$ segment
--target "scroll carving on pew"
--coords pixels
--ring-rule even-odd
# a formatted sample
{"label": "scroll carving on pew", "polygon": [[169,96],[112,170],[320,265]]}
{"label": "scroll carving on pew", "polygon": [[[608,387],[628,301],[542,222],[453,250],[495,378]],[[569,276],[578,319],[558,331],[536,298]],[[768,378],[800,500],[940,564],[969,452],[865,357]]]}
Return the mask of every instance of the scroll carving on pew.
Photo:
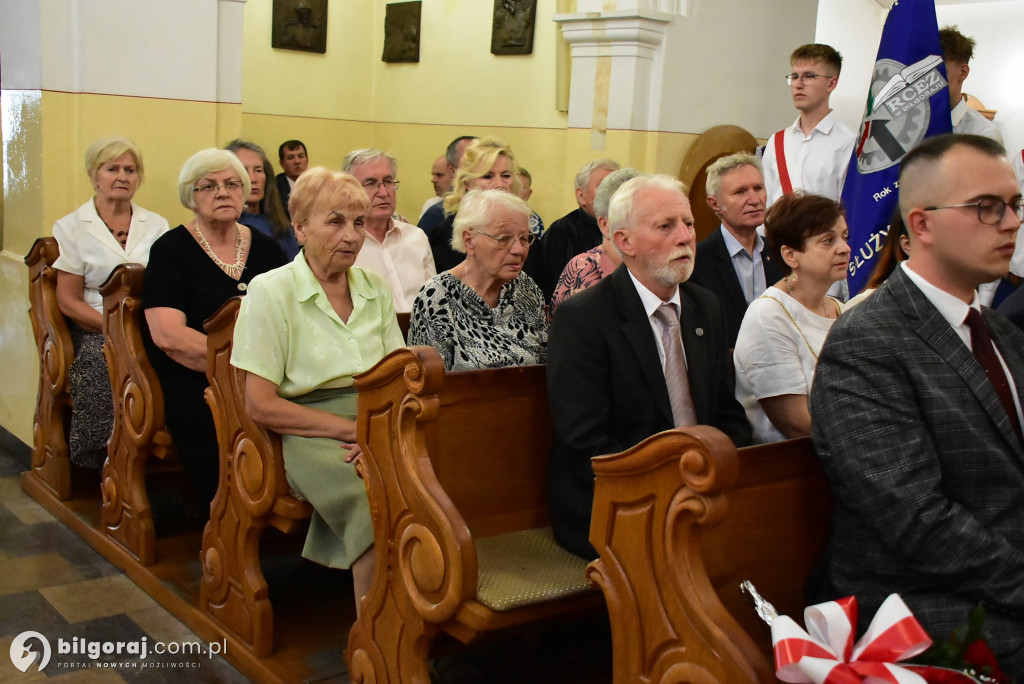
{"label": "scroll carving on pew", "polygon": [[601,556],[588,567],[588,577],[604,591],[612,626],[615,682],[775,682],[770,636],[738,586],[746,578],[775,599],[781,610],[800,612],[804,606],[803,587],[824,549],[830,520],[831,500],[827,482],[808,438],[738,450],[722,432],[706,426],[660,433],[621,454],[594,458],[595,494],[590,540]]}
{"label": "scroll carving on pew", "polygon": [[145,268],[138,264],[124,264],[116,267],[100,289],[103,299],[104,352],[110,375],[114,409],[114,424],[102,473],[102,523],[108,536],[144,566],[155,562],[155,533],[151,507],[146,490],[145,478],[150,456],[165,460],[174,454],[171,437],[164,424],[164,401],[159,381],[146,353],[143,334],[142,291]]}
{"label": "scroll carving on pew", "polygon": [[71,498],[71,474],[68,440],[71,401],[69,392],[70,370],[74,357],[74,350],[67,324],[57,302],[56,289],[57,271],[52,267],[59,255],[59,248],[56,240],[50,236],[36,240],[24,260],[29,269],[30,315],[40,363],[40,374],[37,401],[33,424],[33,445],[30,476],[37,477],[60,501]]}
{"label": "scroll carving on pew", "polygon": [[586,562],[557,546],[548,526],[547,475],[553,433],[548,410],[544,366],[445,373],[440,356],[433,348],[419,346],[396,350],[354,381],[359,393],[357,427],[362,454],[357,467],[366,483],[373,521],[377,559],[373,584],[349,637],[347,655],[352,682],[430,682],[427,665],[432,640],[443,630],[466,644],[488,631],[599,609],[602,597],[588,587],[585,577]]}
{"label": "scroll carving on pew", "polygon": [[288,534],[302,528],[302,522],[312,516],[312,507],[290,495],[284,467],[280,437],[252,421],[245,408],[245,373],[230,365],[234,327],[241,299],[233,298],[225,303],[204,325],[208,338],[208,354],[206,398],[212,412],[217,433],[220,462],[219,486],[211,507],[211,518],[204,530],[201,555],[203,574],[200,605],[220,626],[252,649],[256,657],[263,658],[273,653],[273,612],[267,583],[261,570],[259,554],[260,537],[268,524]]}

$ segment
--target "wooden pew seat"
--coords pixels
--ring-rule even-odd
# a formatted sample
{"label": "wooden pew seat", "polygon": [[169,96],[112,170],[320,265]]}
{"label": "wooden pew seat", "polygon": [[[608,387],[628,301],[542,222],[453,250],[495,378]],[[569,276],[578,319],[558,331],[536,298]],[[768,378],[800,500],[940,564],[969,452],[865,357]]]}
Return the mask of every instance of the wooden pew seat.
{"label": "wooden pew seat", "polygon": [[752,603],[738,591],[740,582],[748,579],[783,615],[800,616],[805,606],[804,588],[825,547],[831,515],[831,491],[808,438],[738,450],[722,432],[706,426],[660,433],[624,453],[594,459],[595,495],[590,540],[601,556],[588,569],[589,578],[604,591],[612,627],[615,682],[698,681],[702,682],[775,682],[769,627],[756,616]]}
{"label": "wooden pew seat", "polygon": [[552,435],[543,366],[445,373],[439,354],[429,346],[396,350],[355,381],[359,391],[358,432],[363,454],[358,466],[367,486],[375,533],[376,566],[373,587],[363,600],[361,615],[350,633],[347,656],[353,681],[429,683],[427,663],[432,641],[443,631],[467,644],[486,632],[599,609],[602,597],[587,586],[584,573],[586,562],[557,546],[548,527],[547,476]]}

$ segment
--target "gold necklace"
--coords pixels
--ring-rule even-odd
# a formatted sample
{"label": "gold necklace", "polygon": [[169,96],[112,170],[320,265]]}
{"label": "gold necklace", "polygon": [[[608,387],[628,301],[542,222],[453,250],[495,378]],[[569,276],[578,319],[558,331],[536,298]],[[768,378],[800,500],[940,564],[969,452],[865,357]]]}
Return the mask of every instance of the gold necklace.
{"label": "gold necklace", "polygon": [[235,225],[235,264],[229,264],[220,259],[213,249],[205,236],[199,227],[197,219],[193,224],[201,246],[206,253],[215,263],[218,267],[233,279],[238,280],[240,277],[245,265],[242,258],[246,242],[239,229],[237,222]]}
{"label": "gold necklace", "polygon": [[[828,308],[827,303],[828,300],[826,296],[822,301],[824,316],[827,320],[831,318]],[[791,285],[789,277],[788,276],[783,278],[786,283],[788,292],[791,297],[795,299]]]}

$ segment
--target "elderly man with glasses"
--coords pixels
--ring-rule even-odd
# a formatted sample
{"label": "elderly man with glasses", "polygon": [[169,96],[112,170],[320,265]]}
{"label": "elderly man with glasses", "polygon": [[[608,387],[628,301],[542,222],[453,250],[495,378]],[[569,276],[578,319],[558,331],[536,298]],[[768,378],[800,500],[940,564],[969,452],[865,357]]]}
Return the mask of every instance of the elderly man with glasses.
{"label": "elderly man with glasses", "polygon": [[342,161],[342,171],[352,174],[362,185],[371,201],[362,225],[367,237],[354,265],[377,273],[386,280],[392,291],[395,312],[408,313],[422,285],[436,274],[433,257],[426,234],[415,226],[392,218],[396,207],[397,185],[397,163],[394,157],[380,150],[365,147],[351,152]]}

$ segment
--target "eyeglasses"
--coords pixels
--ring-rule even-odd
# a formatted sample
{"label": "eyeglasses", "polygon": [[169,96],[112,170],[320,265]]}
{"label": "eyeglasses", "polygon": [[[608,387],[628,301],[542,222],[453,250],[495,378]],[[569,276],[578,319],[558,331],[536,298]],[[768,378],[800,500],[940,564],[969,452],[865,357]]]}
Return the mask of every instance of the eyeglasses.
{"label": "eyeglasses", "polygon": [[792,73],[785,76],[788,85],[792,85],[798,81],[805,83],[805,84],[810,83],[819,78],[829,79],[834,78],[834,76],[811,73],[800,74]]}
{"label": "eyeglasses", "polygon": [[514,240],[518,240],[521,245],[526,248],[533,244],[537,236],[532,233],[523,233],[517,236],[509,234],[503,234],[498,236],[492,235],[476,228],[472,228],[473,231],[481,234],[494,240],[501,249],[510,249]]}
{"label": "eyeglasses", "polygon": [[193,188],[194,191],[202,194],[210,194],[215,193],[218,189],[223,188],[229,193],[241,191],[244,186],[242,182],[238,180],[229,180],[222,184],[212,183],[207,183]]}
{"label": "eyeglasses", "polygon": [[391,190],[397,188],[401,181],[388,178],[378,181],[373,179],[369,179],[363,182],[362,185],[366,190],[375,190],[380,187],[382,187],[386,190]]}
{"label": "eyeglasses", "polygon": [[923,211],[932,211],[942,209],[976,207],[979,221],[987,225],[997,225],[1002,221],[1007,207],[1011,208],[1018,221],[1024,220],[1024,206],[1020,197],[1008,203],[999,198],[990,197],[982,199],[976,202],[954,205],[925,207]]}

